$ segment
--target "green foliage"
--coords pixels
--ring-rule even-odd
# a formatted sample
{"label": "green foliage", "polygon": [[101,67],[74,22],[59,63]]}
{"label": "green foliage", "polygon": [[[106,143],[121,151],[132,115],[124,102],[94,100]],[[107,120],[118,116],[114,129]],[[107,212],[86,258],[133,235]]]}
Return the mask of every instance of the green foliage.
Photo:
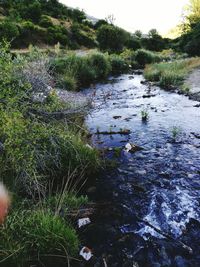
{"label": "green foliage", "polygon": [[67,45],[69,42],[69,34],[66,28],[62,26],[58,25],[53,25],[47,29],[48,33],[47,34],[48,43],[54,45],[58,43],[59,42],[63,45]]}
{"label": "green foliage", "polygon": [[67,192],[67,189],[65,193],[65,191],[62,193],[58,193],[54,195],[49,196],[41,203],[42,207],[46,209],[50,209],[54,214],[57,214],[62,213],[62,216],[67,217],[69,213],[79,209],[83,206],[87,205],[88,203],[88,197],[84,196],[78,196],[74,193],[76,192],[71,193]]}
{"label": "green foliage", "polygon": [[156,29],[153,29],[149,31],[148,36],[147,38],[141,38],[142,45],[145,49],[153,51],[160,51],[164,49],[165,47],[165,43],[164,39],[160,36]]}
{"label": "green foliage", "polygon": [[19,27],[20,34],[16,40],[15,39],[15,44],[18,46],[22,47],[27,46],[31,43],[34,44],[36,44],[40,42],[45,42],[47,33],[45,29],[37,25],[36,25],[30,21],[25,21],[21,23]]}
{"label": "green foliage", "polygon": [[[56,178],[58,183],[69,173],[79,169],[89,174],[91,170],[94,170],[98,164],[98,157],[96,151],[87,147],[83,139],[82,132],[77,132],[77,129],[71,128],[60,121],[53,121],[45,122],[39,117],[30,115],[30,110],[41,110],[44,112],[50,112],[66,108],[70,108],[70,105],[62,102],[55,96],[51,94],[46,98],[46,102],[41,104],[31,103],[32,97],[30,93],[31,85],[19,75],[21,69],[24,69],[29,59],[21,58],[17,58],[13,60],[10,54],[6,52],[8,48],[2,48],[0,55],[0,65],[2,74],[0,78],[1,84],[0,99],[4,100],[6,105],[1,103],[0,108],[0,140],[3,142],[5,151],[0,157],[0,176],[12,184],[17,181],[17,186],[27,193],[34,193],[34,187],[37,183],[39,187],[43,188],[43,186],[48,184],[51,180]],[[71,119],[76,125],[76,118]],[[35,189],[39,189],[36,185]]]}
{"label": "green foliage", "polygon": [[95,53],[88,56],[88,62],[91,67],[95,72],[95,80],[101,80],[107,78],[107,77],[111,70],[110,61],[109,63],[108,57],[107,57],[103,54],[99,53]]}
{"label": "green foliage", "polygon": [[127,71],[128,71],[129,67],[129,66],[125,60],[125,59],[121,58],[123,57],[118,55],[112,54],[110,57],[110,61],[112,69],[112,74],[114,75],[121,74]]}
{"label": "green foliage", "polygon": [[143,67],[147,64],[148,64],[161,61],[163,59],[158,55],[160,54],[154,53],[152,52],[147,50],[141,49],[140,49],[136,51],[134,55],[135,59],[136,62],[142,67]]}
{"label": "green foliage", "polygon": [[83,87],[87,86],[96,81],[98,81],[106,78],[110,72],[111,68],[110,63],[108,57],[100,53],[96,53],[88,56],[83,56],[85,57],[74,55],[76,54],[69,54],[68,56],[61,58],[57,58],[52,61],[52,70],[53,68],[56,73],[58,73],[69,76],[67,78],[71,77],[77,81],[78,88],[83,86]]}
{"label": "green foliage", "polygon": [[19,30],[15,23],[12,22],[8,20],[4,20],[4,21],[0,23],[0,41],[4,40],[2,39],[7,39],[9,41],[13,40],[19,36]]}
{"label": "green foliage", "polygon": [[106,20],[102,19],[100,20],[99,20],[96,22],[94,27],[96,28],[94,29],[97,29],[101,27],[103,25],[108,25],[108,22]]}
{"label": "green foliage", "polygon": [[172,135],[172,138],[175,143],[177,139],[181,133],[181,128],[176,126],[173,126],[171,131]]}
{"label": "green foliage", "polygon": [[[188,37],[188,41],[185,45],[184,50],[185,52],[192,56],[200,56],[200,48],[199,50],[200,44],[200,22],[199,23],[198,22],[194,28],[193,28]],[[199,22],[200,20],[200,18],[199,17]]]}
{"label": "green foliage", "polygon": [[[65,220],[53,215],[49,211],[31,210],[18,210],[15,210],[10,213],[3,228],[0,229],[1,234],[0,247],[0,261],[7,266],[26,266],[28,262],[38,263],[40,261],[45,260],[45,263],[54,264],[62,263],[66,262],[69,256],[74,256],[77,254],[79,242],[76,234],[72,227],[66,224]],[[54,258],[50,256],[54,254]],[[59,259],[63,256],[62,260]]]}
{"label": "green foliage", "polygon": [[53,26],[53,24],[49,16],[45,15],[42,15],[40,21],[39,20],[39,25],[43,27],[48,28]]}
{"label": "green foliage", "polygon": [[72,37],[73,41],[77,43],[78,45],[87,47],[92,48],[96,46],[96,44],[93,31],[91,31],[89,27],[85,26],[84,28],[83,25],[76,23],[74,23],[71,28]]}
{"label": "green foliage", "polygon": [[99,42],[99,46],[101,50],[105,50],[109,52],[117,52],[122,51],[123,48],[128,38],[128,33],[122,29],[112,25],[102,25],[97,31],[97,41]]}
{"label": "green foliage", "polygon": [[141,43],[140,39],[132,36],[130,36],[126,42],[126,47],[129,49],[136,50],[141,48]]}
{"label": "green foliage", "polygon": [[178,86],[182,84],[184,79],[189,72],[194,68],[200,66],[200,62],[199,58],[190,58],[192,59],[181,60],[177,60],[173,62],[169,62],[154,64],[150,65],[145,68],[145,72],[144,74],[146,79],[153,81],[158,81],[161,86],[165,87]]}
{"label": "green foliage", "polygon": [[143,122],[147,122],[149,118],[149,114],[147,110],[148,109],[145,109],[141,111],[141,117]]}
{"label": "green foliage", "polygon": [[[3,7],[8,20],[2,22],[0,26],[0,34],[2,29],[1,38],[5,37],[9,40],[17,38],[12,44],[13,47],[27,47],[30,43],[34,45],[39,45],[44,44],[53,45],[59,42],[64,46],[68,45],[73,48],[77,48],[77,45],[82,45],[88,47],[96,47],[95,36],[93,31],[93,27],[90,23],[86,23],[86,16],[83,11],[76,9],[71,9],[67,7],[55,0],[32,0],[34,1],[22,0],[18,1],[14,0],[7,3],[0,1],[0,7]],[[17,31],[19,26],[19,32]]]}
{"label": "green foliage", "polygon": [[136,69],[140,68],[139,64],[138,63],[137,61],[136,63],[135,57],[135,53],[134,51],[129,49],[125,49],[120,55],[131,68]]}
{"label": "green foliage", "polygon": [[74,75],[67,74],[65,76],[64,74],[61,78],[60,76],[59,79],[58,85],[59,85],[63,88],[69,91],[76,91],[77,87],[77,83],[75,77],[72,76]]}

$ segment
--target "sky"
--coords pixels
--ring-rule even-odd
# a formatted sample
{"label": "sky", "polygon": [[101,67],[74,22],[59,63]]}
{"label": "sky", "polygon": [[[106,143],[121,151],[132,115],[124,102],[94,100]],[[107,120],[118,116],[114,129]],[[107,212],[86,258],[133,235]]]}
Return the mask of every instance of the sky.
{"label": "sky", "polygon": [[106,18],[108,15],[113,14],[115,18],[115,24],[133,33],[136,30],[140,30],[144,33],[147,33],[150,29],[155,28],[159,31],[160,34],[166,34],[170,30],[176,26],[181,20],[182,11],[184,6],[190,1],[188,0],[122,0],[124,1],[118,0],[59,0],[68,6],[76,8],[82,9],[89,15],[93,16],[97,18],[102,19]]}

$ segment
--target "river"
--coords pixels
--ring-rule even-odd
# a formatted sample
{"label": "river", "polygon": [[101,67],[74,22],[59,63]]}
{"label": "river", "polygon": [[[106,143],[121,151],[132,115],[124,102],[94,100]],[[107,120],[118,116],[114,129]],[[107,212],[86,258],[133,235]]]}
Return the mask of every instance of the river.
{"label": "river", "polygon": [[[183,95],[165,91],[158,87],[145,83],[143,75],[135,74],[111,78],[106,84],[98,84],[93,88],[87,89],[85,93],[93,96],[93,106],[85,121],[92,135],[92,142],[94,146],[103,151],[108,159],[117,161],[116,167],[104,170],[98,178],[95,187],[90,193],[90,197],[99,204],[99,208],[85,234],[85,243],[92,248],[98,260],[104,258],[102,262],[97,260],[96,266],[105,266],[126,267],[130,266],[151,267],[172,266],[181,267],[192,266],[190,267],[200,266],[200,107],[198,103],[189,99]],[[141,115],[142,110],[149,116],[147,121],[142,120]],[[127,143],[133,147],[134,153],[126,148]]]}

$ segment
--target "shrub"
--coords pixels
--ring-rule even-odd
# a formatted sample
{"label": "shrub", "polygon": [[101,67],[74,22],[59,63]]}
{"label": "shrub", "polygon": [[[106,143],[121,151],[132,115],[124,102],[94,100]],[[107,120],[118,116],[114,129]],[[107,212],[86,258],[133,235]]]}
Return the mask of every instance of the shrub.
{"label": "shrub", "polygon": [[120,28],[117,27],[112,25],[102,25],[97,31],[97,41],[99,42],[99,46],[101,50],[105,50],[111,52],[118,52],[122,50],[127,40],[128,36],[127,32],[126,32]]}
{"label": "shrub", "polygon": [[[74,256],[77,254],[79,242],[75,231],[60,218],[51,214],[49,211],[31,210],[24,211],[20,210],[14,210],[8,217],[4,227],[0,229],[1,234],[0,247],[1,252],[0,255],[0,260],[4,262],[5,266],[26,266],[28,262],[37,263],[45,259],[45,263],[50,267],[59,263],[64,263],[68,260],[70,256]],[[54,257],[50,256],[54,254]]]}
{"label": "shrub", "polygon": [[162,58],[156,53],[151,52],[147,50],[141,49],[140,49],[135,52],[135,59],[141,67],[143,67],[147,64],[158,62],[162,60]]}
{"label": "shrub", "polygon": [[39,25],[43,27],[48,28],[53,26],[53,24],[49,16],[45,15],[42,15],[40,20]]}
{"label": "shrub", "polygon": [[77,85],[80,87],[82,86],[84,87],[90,85],[92,82],[100,80],[106,78],[110,72],[111,68],[108,58],[105,55],[98,53],[97,54],[93,54],[88,56],[81,57],[74,54],[70,54],[67,56],[63,58],[57,58],[53,60],[52,61],[52,70],[53,68],[55,73],[56,72],[69,76],[73,76],[77,81]]}
{"label": "shrub", "polygon": [[14,23],[10,21],[6,20],[1,23],[0,24],[0,36],[1,42],[3,39],[7,39],[9,41],[13,40],[19,36],[19,32],[18,28],[15,23]]}
{"label": "shrub", "polygon": [[116,75],[119,74],[123,73],[127,71],[128,71],[129,67],[127,63],[121,56],[113,54],[113,55],[110,56],[110,60],[112,69],[112,74]]}
{"label": "shrub", "polygon": [[78,45],[87,47],[91,48],[96,46],[95,37],[93,32],[91,32],[90,28],[85,25],[86,26],[76,23],[74,23],[71,27],[72,38],[74,42],[76,42]]}
{"label": "shrub", "polygon": [[141,43],[139,38],[134,37],[130,36],[128,40],[126,42],[126,46],[129,50],[130,49],[136,50],[141,48]]}
{"label": "shrub", "polygon": [[39,26],[34,24],[30,21],[26,21],[20,24],[20,34],[16,41],[16,44],[21,47],[22,46],[27,46],[31,43],[34,45],[38,44],[42,42],[45,42],[47,34],[46,30],[43,28]]}
{"label": "shrub", "polygon": [[166,46],[168,40],[167,39],[163,39],[162,36],[160,36],[156,29],[151,29],[148,34],[148,38],[143,38],[141,39],[142,45],[145,49],[153,51],[161,51],[165,48],[165,44]]}
{"label": "shrub", "polygon": [[104,54],[96,53],[97,54],[93,54],[89,55],[88,62],[91,67],[95,72],[95,79],[98,80],[105,79],[107,77],[111,70],[110,61],[109,63],[108,56],[107,58]]}
{"label": "shrub", "polygon": [[69,44],[69,34],[66,28],[62,26],[56,25],[52,25],[54,26],[48,27],[47,32],[48,30],[47,41],[48,43],[54,45],[58,43],[59,41],[62,45],[66,45]]}
{"label": "shrub", "polygon": [[64,77],[60,77],[60,80],[58,84],[59,85],[63,86],[61,87],[69,91],[76,91],[77,87],[77,82],[75,78],[76,77],[71,76],[73,75],[67,74],[65,75],[62,76]]}

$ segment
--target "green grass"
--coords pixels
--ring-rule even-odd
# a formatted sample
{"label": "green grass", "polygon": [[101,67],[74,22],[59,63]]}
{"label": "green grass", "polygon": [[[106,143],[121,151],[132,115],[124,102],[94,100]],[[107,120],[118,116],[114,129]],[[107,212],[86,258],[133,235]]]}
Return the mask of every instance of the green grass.
{"label": "green grass", "polygon": [[159,82],[160,85],[164,87],[169,88],[172,86],[179,86],[183,84],[185,78],[191,70],[195,68],[200,66],[200,59],[198,58],[192,58],[188,59],[182,60],[177,60],[172,62],[158,63],[146,66],[145,70],[144,75],[147,80]]}
{"label": "green grass", "polygon": [[[77,197],[76,191],[80,191],[87,179],[96,173],[100,165],[99,155],[96,150],[88,146],[87,131],[84,126],[84,111],[80,114],[72,114],[66,118],[57,120],[38,114],[53,114],[51,112],[72,111],[73,104],[62,102],[56,95],[54,90],[46,97],[43,103],[33,101],[34,90],[43,89],[43,84],[52,83],[52,78],[48,71],[49,58],[34,50],[30,55],[13,57],[9,52],[9,45],[5,44],[0,47],[0,141],[3,145],[3,151],[0,155],[0,176],[11,192],[16,193],[12,201],[13,205],[4,226],[0,226],[0,266],[28,266],[43,262],[48,266],[66,266],[69,258],[77,255],[79,242],[76,232],[70,222],[68,213],[77,209],[82,205],[87,203],[87,197]],[[61,211],[64,211],[64,217],[61,216]]]}
{"label": "green grass", "polygon": [[30,262],[34,263],[43,262],[49,266],[63,262],[67,262],[71,256],[77,256],[79,241],[74,229],[63,219],[50,213],[50,211],[34,210],[19,210],[13,210],[9,215],[3,228],[0,229],[1,236],[0,243],[0,263],[4,266],[12,266],[14,265],[19,267],[23,266],[27,266]]}
{"label": "green grass", "polygon": [[74,54],[70,54],[67,56],[60,58],[55,58],[52,62],[52,68],[56,74],[57,73],[58,73],[63,76],[63,81],[67,76],[67,81],[69,84],[69,79],[73,79],[73,83],[75,83],[75,81],[78,86],[78,90],[79,88],[88,86],[92,83],[105,79],[108,75],[110,73],[111,69],[110,63],[107,56],[101,53],[92,53],[92,54],[84,56],[78,56]]}

